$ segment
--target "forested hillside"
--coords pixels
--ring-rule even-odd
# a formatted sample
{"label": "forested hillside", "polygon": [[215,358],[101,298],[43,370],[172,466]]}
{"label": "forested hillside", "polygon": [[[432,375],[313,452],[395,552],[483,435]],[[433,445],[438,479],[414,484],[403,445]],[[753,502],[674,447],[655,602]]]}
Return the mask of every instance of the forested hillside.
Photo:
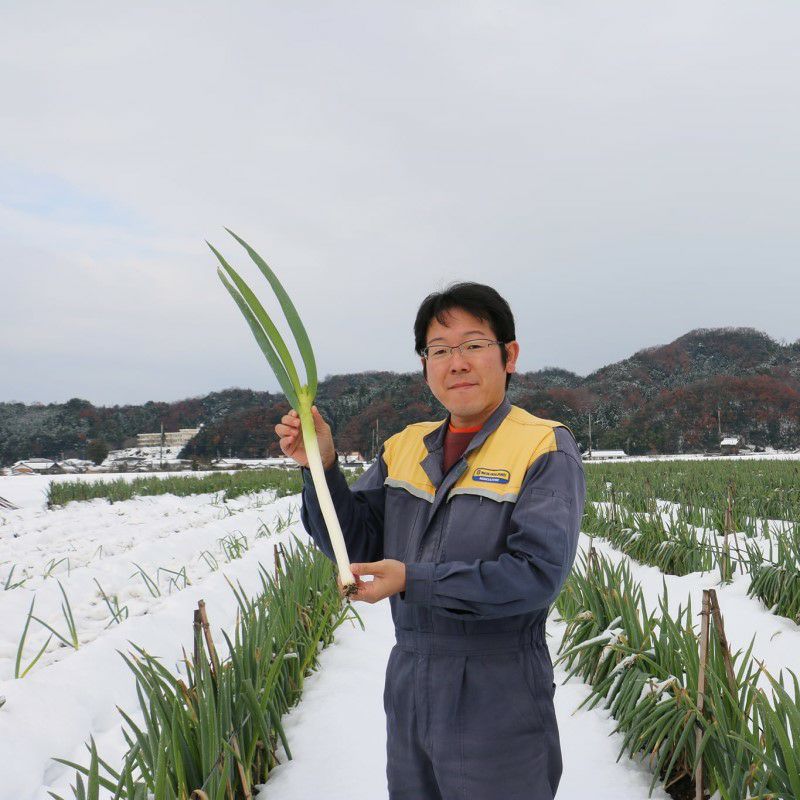
{"label": "forested hillside", "polygon": [[[570,426],[582,446],[587,446],[589,413],[592,417],[595,448],[623,447],[630,453],[702,451],[718,449],[720,421],[723,433],[741,433],[750,443],[785,448],[800,448],[800,341],[784,345],[753,329],[697,329],[664,346],[646,349],[584,377],[555,367],[513,376],[508,395],[514,403],[538,415],[559,420]],[[139,406],[98,407],[77,398],[63,404],[35,405],[0,403],[0,464],[31,456],[84,456],[90,442],[100,441],[113,448],[130,444],[137,432],[203,425],[202,431],[187,448],[185,455],[204,459],[232,455],[252,457],[279,453],[272,427],[289,408],[282,395],[238,388],[175,402],[149,402]],[[445,411],[432,396],[420,373],[370,372],[329,376],[320,382],[317,405],[332,425],[340,452],[355,450],[372,457],[378,444],[413,421],[444,418]]]}

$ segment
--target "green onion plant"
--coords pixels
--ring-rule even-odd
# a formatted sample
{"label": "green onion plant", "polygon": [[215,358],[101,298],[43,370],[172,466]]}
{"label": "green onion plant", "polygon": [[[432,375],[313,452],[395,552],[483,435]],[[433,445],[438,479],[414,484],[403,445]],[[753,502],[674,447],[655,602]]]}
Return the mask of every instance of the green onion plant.
{"label": "green onion plant", "polygon": [[3,590],[6,591],[21,587],[28,581],[28,576],[15,582],[13,580],[13,576],[17,566],[17,564],[13,564],[3,584]]}
{"label": "green onion plant", "polygon": [[79,642],[76,624],[69,600],[62,584],[58,581],[59,588],[61,592],[63,599],[61,606],[62,613],[67,627],[67,636],[63,635],[45,621],[31,613],[30,618],[38,622],[49,631],[66,646],[79,650]]}
{"label": "green onion plant", "polygon": [[105,628],[109,628],[114,623],[120,624],[129,617],[129,611],[127,605],[120,606],[118,595],[107,595],[98,580],[94,577],[94,581],[98,588],[100,595],[104,601],[109,610],[112,615],[112,619]]}
{"label": "green onion plant", "polygon": [[32,599],[20,639],[18,645],[15,663],[15,678],[20,679],[25,677],[35,665],[44,653],[53,638],[52,633],[29,664],[23,670],[22,663],[22,659],[31,620],[35,618],[33,615],[33,611],[35,604],[35,594]]}
{"label": "green onion plant", "polygon": [[230,230],[226,229],[245,250],[267,280],[276,296],[295,340],[305,368],[306,382],[301,383],[296,367],[282,336],[259,300],[242,278],[213,245],[207,243],[219,262],[218,275],[244,317],[278,381],[289,403],[297,412],[300,419],[304,445],[312,478],[336,560],[340,581],[346,594],[355,592],[355,580],[350,570],[349,559],[341,529],[326,481],[311,410],[316,396],[317,388],[317,369],[312,347],[304,326],[293,303],[275,274],[262,257],[246,242]]}

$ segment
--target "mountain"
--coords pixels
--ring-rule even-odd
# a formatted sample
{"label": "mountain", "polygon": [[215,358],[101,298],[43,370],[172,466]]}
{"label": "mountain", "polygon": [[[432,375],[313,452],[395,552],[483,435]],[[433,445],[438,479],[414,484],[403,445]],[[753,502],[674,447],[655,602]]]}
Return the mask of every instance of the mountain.
{"label": "mountain", "polygon": [[[800,341],[785,345],[754,329],[746,328],[696,329],[666,345],[648,348],[583,377],[556,367],[514,375],[508,390],[511,401],[535,414],[565,422],[585,448],[588,443],[589,412],[595,448],[623,447],[630,453],[718,450],[720,426],[724,434],[740,434],[753,444],[795,449],[800,446]],[[0,465],[31,456],[83,456],[90,442],[101,442],[115,448],[130,444],[136,433],[183,427],[204,426],[183,455],[207,460],[218,455],[261,456],[279,453],[274,427],[289,407],[281,394],[232,389],[172,403],[150,402],[137,406],[96,407],[85,400],[73,399],[64,404],[32,405],[0,402]],[[328,376],[319,383],[317,406],[332,426],[340,453],[355,450],[371,456],[381,442],[413,421],[444,418],[446,412],[432,396],[420,373],[367,372]]]}
{"label": "mountain", "polygon": [[679,452],[690,450],[717,449],[720,423],[723,433],[738,433],[754,444],[796,448],[800,442],[798,435],[798,393],[800,389],[800,341],[788,345],[778,343],[762,332],[749,328],[696,329],[666,345],[645,349],[622,361],[606,366],[587,376],[580,384],[591,396],[597,424],[605,446],[623,446],[631,452]]}

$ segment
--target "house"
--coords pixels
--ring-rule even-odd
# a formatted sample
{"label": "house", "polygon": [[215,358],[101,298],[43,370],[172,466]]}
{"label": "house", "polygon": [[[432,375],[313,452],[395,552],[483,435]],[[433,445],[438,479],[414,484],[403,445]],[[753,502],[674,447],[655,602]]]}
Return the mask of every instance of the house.
{"label": "house", "polygon": [[93,461],[89,460],[74,458],[70,458],[58,462],[58,465],[64,473],[82,473],[86,472],[95,465]]}
{"label": "house", "polygon": [[744,437],[740,435],[725,436],[720,443],[720,450],[722,455],[737,455],[745,445]]}
{"label": "house", "polygon": [[58,474],[63,471],[54,460],[47,458],[32,458],[18,461],[10,467],[10,475]]}
{"label": "house", "polygon": [[226,470],[235,469],[295,468],[297,465],[293,458],[283,457],[267,457],[259,459],[250,459],[234,457],[213,459],[211,463],[214,468]]}
{"label": "house", "polygon": [[582,458],[585,460],[608,460],[626,458],[628,457],[624,450],[593,450],[583,453]]}
{"label": "house", "polygon": [[146,471],[150,465],[149,459],[144,456],[140,456],[132,455],[123,451],[119,451],[113,459],[110,455],[102,464],[107,470],[123,472],[130,471]]}

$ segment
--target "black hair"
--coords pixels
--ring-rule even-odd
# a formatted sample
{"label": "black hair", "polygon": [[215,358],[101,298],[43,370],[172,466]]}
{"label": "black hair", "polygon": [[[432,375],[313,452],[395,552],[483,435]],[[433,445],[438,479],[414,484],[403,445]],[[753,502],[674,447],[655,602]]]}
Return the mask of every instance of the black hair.
{"label": "black hair", "polygon": [[[505,344],[516,340],[514,318],[508,302],[494,289],[490,286],[473,282],[460,282],[452,284],[442,291],[429,294],[423,301],[418,310],[414,324],[415,350],[421,358],[426,345],[426,339],[429,326],[434,318],[442,325],[446,325],[447,313],[454,309],[463,310],[483,322],[488,322],[497,340]],[[507,349],[503,346],[501,350],[502,365],[506,366],[508,358]],[[427,364],[423,362],[423,375],[427,380]],[[512,375],[506,374],[506,389]]]}

